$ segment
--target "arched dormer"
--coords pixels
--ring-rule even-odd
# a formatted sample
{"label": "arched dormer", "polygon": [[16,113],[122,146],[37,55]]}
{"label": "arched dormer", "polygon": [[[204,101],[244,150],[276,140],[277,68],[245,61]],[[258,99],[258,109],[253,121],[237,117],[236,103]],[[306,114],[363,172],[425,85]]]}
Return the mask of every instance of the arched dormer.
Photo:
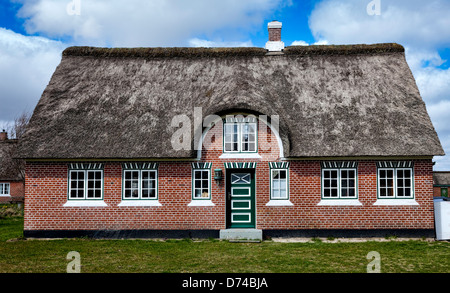
{"label": "arched dormer", "polygon": [[198,139],[197,150],[197,160],[210,160],[215,158],[224,159],[256,159],[266,161],[276,161],[284,158],[286,153],[285,144],[280,134],[280,120],[278,115],[269,116],[252,111],[235,109],[237,110],[224,111],[214,114],[205,116],[203,120],[201,139]]}

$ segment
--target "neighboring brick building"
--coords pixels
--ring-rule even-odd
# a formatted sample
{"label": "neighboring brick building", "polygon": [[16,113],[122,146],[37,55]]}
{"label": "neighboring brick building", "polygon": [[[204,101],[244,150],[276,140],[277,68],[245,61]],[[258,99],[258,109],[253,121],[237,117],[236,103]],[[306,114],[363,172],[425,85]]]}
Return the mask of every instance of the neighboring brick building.
{"label": "neighboring brick building", "polygon": [[[20,157],[26,160],[26,186],[24,236],[29,237],[89,236],[100,237],[226,237],[230,231],[261,231],[267,236],[337,236],[434,235],[433,198],[433,157],[444,153],[405,58],[403,47],[397,44],[286,47],[277,39],[268,41],[268,50],[260,48],[103,48],[73,47],[65,50],[62,59],[35,110],[20,146]],[[280,30],[281,23],[271,26]]]}
{"label": "neighboring brick building", "polygon": [[450,171],[437,171],[433,172],[433,182],[434,196],[437,197],[449,197],[450,183]]}
{"label": "neighboring brick building", "polygon": [[25,193],[24,182],[24,164],[22,161],[13,159],[17,146],[17,139],[8,139],[8,134],[3,130],[0,134],[0,203],[11,202],[23,202]]}

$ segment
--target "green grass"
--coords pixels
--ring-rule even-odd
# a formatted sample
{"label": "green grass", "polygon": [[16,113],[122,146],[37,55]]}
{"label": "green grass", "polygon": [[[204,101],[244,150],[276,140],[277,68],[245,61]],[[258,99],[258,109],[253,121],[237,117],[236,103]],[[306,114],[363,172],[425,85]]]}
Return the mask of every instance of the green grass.
{"label": "green grass", "polygon": [[160,241],[156,240],[104,240],[82,239],[46,240],[26,240],[22,238],[23,218],[0,219],[0,273],[17,273],[28,272],[51,273],[64,273],[70,261],[65,258],[70,251],[80,252],[81,272],[118,273],[134,272],[177,273],[301,273],[305,272],[322,273],[365,273],[369,261],[366,257],[370,251],[379,251],[381,258],[381,273],[421,272],[426,273],[438,272],[447,274],[450,270],[450,243],[446,242],[414,240],[377,242],[373,241],[353,243],[328,243],[324,241],[311,241],[307,243],[282,243],[270,241],[259,243],[232,243],[224,241],[210,240],[193,241],[188,239]]}

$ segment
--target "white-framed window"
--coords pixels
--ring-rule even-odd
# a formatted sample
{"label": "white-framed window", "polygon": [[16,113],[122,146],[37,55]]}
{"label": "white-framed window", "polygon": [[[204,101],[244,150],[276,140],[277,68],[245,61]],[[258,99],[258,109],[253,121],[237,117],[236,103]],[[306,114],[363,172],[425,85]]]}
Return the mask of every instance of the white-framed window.
{"label": "white-framed window", "polygon": [[103,199],[103,170],[69,170],[69,194],[68,196],[69,200],[99,200]]}
{"label": "white-framed window", "polygon": [[378,180],[377,184],[378,186],[378,197],[381,199],[397,199],[401,198],[406,199],[410,199],[414,198],[413,185],[413,168],[378,168],[378,172],[377,176]]}
{"label": "white-framed window", "polygon": [[224,136],[223,140],[224,152],[229,153],[253,153],[257,152],[257,122],[224,122]]}
{"label": "white-framed window", "polygon": [[271,176],[271,180],[270,199],[273,200],[287,200],[289,199],[288,178],[288,169],[271,169],[270,172]]}
{"label": "white-framed window", "polygon": [[195,199],[203,199],[210,200],[211,198],[211,170],[209,169],[193,169],[193,193],[192,198]]}
{"label": "white-framed window", "polygon": [[158,175],[157,170],[123,170],[123,200],[138,200],[143,199],[158,200]]}
{"label": "white-framed window", "polygon": [[357,199],[357,168],[322,168],[322,199]]}
{"label": "white-framed window", "polygon": [[10,183],[0,183],[0,196],[6,196],[10,195]]}

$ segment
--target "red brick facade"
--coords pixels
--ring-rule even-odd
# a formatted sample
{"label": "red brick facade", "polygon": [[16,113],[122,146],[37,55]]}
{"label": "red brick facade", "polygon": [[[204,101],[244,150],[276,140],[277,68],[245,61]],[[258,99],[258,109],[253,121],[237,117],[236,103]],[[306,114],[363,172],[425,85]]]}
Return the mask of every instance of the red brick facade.
{"label": "red brick facade", "polygon": [[0,181],[0,183],[9,183],[10,187],[10,192],[9,196],[0,196],[0,203],[13,202],[23,202],[24,200],[25,189],[24,182],[22,181]]}
{"label": "red brick facade", "polygon": [[289,171],[289,199],[293,206],[266,206],[270,199],[270,171],[268,162],[280,161],[280,151],[277,138],[269,131],[267,142],[261,134],[258,138],[259,159],[252,158],[242,159],[235,158],[227,159],[219,158],[222,154],[222,128],[220,124],[207,133],[205,140],[211,143],[207,150],[203,149],[201,161],[212,162],[211,173],[211,199],[215,206],[188,206],[192,199],[192,167],[189,161],[158,161],[158,200],[161,206],[132,207],[117,206],[122,200],[122,162],[104,162],[103,199],[107,207],[64,207],[68,197],[68,162],[28,162],[26,166],[25,213],[24,231],[96,230],[218,230],[226,228],[225,185],[223,179],[218,185],[214,180],[214,169],[221,169],[225,172],[224,162],[257,162],[256,171],[256,228],[264,230],[345,229],[434,229],[432,163],[431,159],[421,160],[414,160],[414,190],[416,205],[373,205],[377,200],[377,171],[376,160],[358,161],[357,176],[359,206],[321,206],[317,204],[321,201],[321,162],[317,160],[304,161],[291,159]]}

